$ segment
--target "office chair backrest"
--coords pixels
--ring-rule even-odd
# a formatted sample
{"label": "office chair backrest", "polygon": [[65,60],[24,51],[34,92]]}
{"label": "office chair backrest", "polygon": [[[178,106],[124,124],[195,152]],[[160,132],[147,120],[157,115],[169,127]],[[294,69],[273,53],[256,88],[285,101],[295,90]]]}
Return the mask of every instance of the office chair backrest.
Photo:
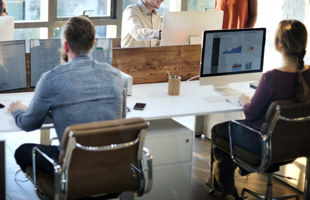
{"label": "office chair backrest", "polygon": [[67,190],[67,199],[73,199],[91,196],[93,195],[107,193],[120,193],[126,191],[139,192],[143,191],[144,181],[143,173],[141,171],[141,153],[144,141],[144,134],[140,134],[141,130],[147,128],[148,124],[141,118],[123,119],[110,121],[98,122],[70,126],[65,131],[62,142],[62,150],[59,157],[59,162],[62,166],[66,177],[67,183],[63,184],[62,190]]}
{"label": "office chair backrest", "polygon": [[267,148],[271,147],[271,164],[276,163],[283,163],[292,161],[299,157],[310,156],[310,103],[297,103],[291,100],[279,100],[281,101],[276,101],[271,104],[267,112],[265,120],[266,121],[261,128],[261,132],[271,138],[271,143],[264,146]]}

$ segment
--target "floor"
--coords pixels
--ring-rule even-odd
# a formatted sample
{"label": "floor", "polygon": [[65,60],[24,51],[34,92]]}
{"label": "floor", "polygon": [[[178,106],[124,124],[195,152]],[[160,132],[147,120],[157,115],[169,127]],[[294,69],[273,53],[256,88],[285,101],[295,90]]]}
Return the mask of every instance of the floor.
{"label": "floor", "polygon": [[[19,169],[18,165],[15,163],[14,154],[15,149],[21,144],[30,142],[39,143],[39,131],[35,131],[31,132],[22,132],[2,133],[2,135],[6,140],[6,189],[7,193],[6,200],[37,200],[38,198],[35,193],[32,183],[26,179],[23,173],[19,172],[14,180],[15,174]],[[235,199],[230,196],[225,197],[220,193],[215,193],[212,197],[208,193],[209,189],[205,184],[205,179],[210,176],[210,169],[208,164],[210,159],[210,140],[204,137],[195,137],[194,142],[194,146],[192,172],[191,195],[191,200],[224,200]],[[265,184],[266,180],[266,175],[251,174],[248,178],[239,176],[236,172],[236,185],[239,191],[244,187],[246,187],[264,193],[266,186]],[[301,199],[303,199],[302,193],[288,185],[274,178],[274,195],[280,195],[298,193]],[[189,128],[193,129],[193,117],[187,117],[183,118],[180,118],[179,121]],[[53,136],[56,134],[52,132],[51,135]],[[248,199],[251,199],[250,195]]]}

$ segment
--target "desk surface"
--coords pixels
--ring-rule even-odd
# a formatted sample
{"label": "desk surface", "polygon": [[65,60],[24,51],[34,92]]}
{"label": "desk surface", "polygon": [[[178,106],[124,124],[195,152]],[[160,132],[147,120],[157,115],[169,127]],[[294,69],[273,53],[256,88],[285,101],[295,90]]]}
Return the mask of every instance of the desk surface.
{"label": "desk surface", "polygon": [[[127,114],[127,118],[137,117],[141,117],[147,120],[163,119],[182,116],[199,115],[204,115],[242,110],[242,106],[236,106],[226,101],[227,96],[223,96],[213,90],[212,86],[200,86],[198,81],[186,81],[181,83],[180,95],[174,96],[168,94],[168,84],[166,83],[143,84],[139,85],[133,85],[132,91],[132,96],[128,96],[127,101],[127,106],[132,110]],[[24,92],[22,93],[8,93],[0,94],[0,103],[4,104],[6,108],[0,109],[0,132],[20,131],[20,129],[16,126],[15,121],[11,114],[7,109],[10,103],[17,100],[21,100],[26,105],[28,106],[33,96],[33,92]],[[253,94],[254,90],[250,88],[248,83],[238,83],[234,84],[231,84],[231,87],[249,95]],[[147,104],[143,111],[133,110],[133,106],[138,102],[142,102]]]}

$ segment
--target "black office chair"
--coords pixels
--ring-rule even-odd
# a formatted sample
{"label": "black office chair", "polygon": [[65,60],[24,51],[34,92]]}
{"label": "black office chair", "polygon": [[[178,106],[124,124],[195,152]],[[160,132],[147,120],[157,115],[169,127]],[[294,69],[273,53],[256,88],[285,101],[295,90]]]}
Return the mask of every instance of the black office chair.
{"label": "black office chair", "polygon": [[[299,157],[310,157],[310,103],[296,103],[290,100],[280,100],[272,103],[267,112],[264,123],[260,131],[255,130],[236,121],[231,121],[229,125],[229,141],[224,138],[218,138],[215,142],[216,146],[229,153],[235,163],[245,169],[249,172],[268,173],[268,179],[266,195],[264,196],[248,189],[244,188],[241,193],[241,198],[246,198],[245,193],[248,193],[260,199],[287,199],[294,198],[299,199],[297,194],[278,197],[272,197],[272,180],[274,172],[279,171],[279,167],[292,162]],[[247,135],[251,132],[258,135],[261,141],[262,153],[260,156],[246,151],[234,145],[231,136],[233,130],[236,130],[235,126],[239,126],[238,131],[245,131]],[[307,182],[308,182],[310,178],[306,176]]]}
{"label": "black office chair", "polygon": [[[56,163],[36,147],[33,150],[33,167],[27,167],[26,171],[28,176],[34,184],[38,195],[44,199],[82,199],[92,197],[96,197],[100,199],[113,197],[117,197],[123,192],[128,191],[140,196],[150,191],[152,184],[152,156],[147,148],[144,147],[145,130],[149,125],[141,118],[132,118],[89,123],[75,125],[68,127],[65,131],[61,145],[62,149],[60,153],[58,163]],[[42,154],[54,167],[54,178],[35,167],[35,157],[38,153]],[[146,159],[144,164],[142,157],[145,153]]]}

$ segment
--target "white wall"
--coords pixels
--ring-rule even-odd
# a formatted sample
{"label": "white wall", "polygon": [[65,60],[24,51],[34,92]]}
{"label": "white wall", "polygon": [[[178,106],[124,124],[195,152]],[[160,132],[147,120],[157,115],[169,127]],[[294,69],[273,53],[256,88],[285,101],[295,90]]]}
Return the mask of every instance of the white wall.
{"label": "white wall", "polygon": [[[258,0],[258,18],[255,27],[266,27],[267,29],[266,51],[265,58],[265,71],[277,67],[281,64],[281,58],[279,54],[274,51],[274,45],[273,43],[275,31],[279,22],[284,19],[294,19],[298,20],[302,22],[306,25],[308,32],[308,38],[310,31],[310,0]],[[305,58],[305,62],[310,65],[310,42],[308,42],[307,54]]]}

